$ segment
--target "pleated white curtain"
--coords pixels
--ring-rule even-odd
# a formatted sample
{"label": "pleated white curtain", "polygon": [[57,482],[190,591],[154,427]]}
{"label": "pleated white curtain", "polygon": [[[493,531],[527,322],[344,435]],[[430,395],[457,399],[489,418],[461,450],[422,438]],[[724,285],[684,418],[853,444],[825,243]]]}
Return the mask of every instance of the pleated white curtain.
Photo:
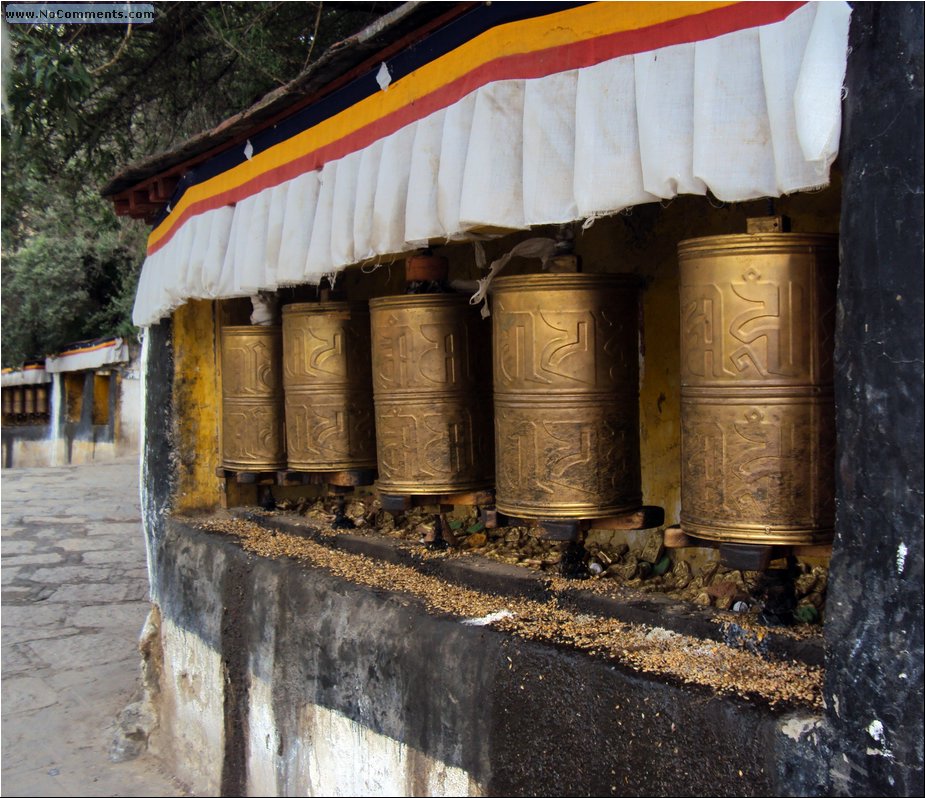
{"label": "pleated white curtain", "polygon": [[43,368],[36,369],[15,370],[4,373],[0,376],[0,386],[5,387],[16,387],[45,384],[51,382],[52,378],[48,372]]}
{"label": "pleated white curtain", "polygon": [[850,8],[843,1],[808,4],[781,22],[690,44],[679,45],[531,80],[501,80],[479,88],[451,106],[411,124],[357,152],[228,206],[193,216],[171,240],[144,262],[133,318],[141,326],[155,323],[188,299],[244,296],[286,285],[314,282],[351,264],[415,249],[430,239],[459,239],[476,227],[518,229],[612,213],[636,204],[709,191],[723,201],[740,201],[826,186],[830,167],[837,154]]}
{"label": "pleated white curtain", "polygon": [[[114,338],[111,344],[97,348],[92,348],[87,351],[76,351],[46,357],[44,372],[36,372],[42,374],[48,374],[68,372],[99,368],[109,365],[129,362],[130,354],[128,344],[121,338]],[[27,371],[20,373],[27,374],[32,373]],[[39,381],[47,382],[47,378]]]}

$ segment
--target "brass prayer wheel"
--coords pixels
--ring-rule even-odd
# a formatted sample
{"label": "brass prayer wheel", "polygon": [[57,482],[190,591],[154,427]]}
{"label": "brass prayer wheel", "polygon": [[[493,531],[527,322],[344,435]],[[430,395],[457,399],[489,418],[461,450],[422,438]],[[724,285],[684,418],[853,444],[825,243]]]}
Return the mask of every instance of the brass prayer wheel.
{"label": "brass prayer wheel", "polygon": [[401,495],[447,494],[481,489],[490,486],[493,471],[488,328],[465,296],[453,294],[413,294],[371,300],[372,354],[379,478],[378,487],[383,493]]}
{"label": "brass prayer wheel", "polygon": [[24,390],[21,386],[13,389],[12,413],[17,414],[22,414],[24,411]]}
{"label": "brass prayer wheel", "polygon": [[35,413],[35,390],[33,386],[29,386],[24,389],[24,413],[30,415]]}
{"label": "brass prayer wheel", "polygon": [[515,517],[536,519],[597,518],[638,509],[641,504],[638,408],[638,280],[628,275],[578,274],[545,274],[498,278],[492,285],[496,475],[496,503],[498,510]]}
{"label": "brass prayer wheel", "polygon": [[2,411],[4,415],[10,415],[13,411],[13,388],[2,389]]}
{"label": "brass prayer wheel", "polygon": [[679,242],[680,267],[682,415],[681,526],[690,535],[715,541],[772,545],[808,545],[832,540],[834,518],[835,415],[832,387],[837,253],[835,236],[779,233],[706,237]]}
{"label": "brass prayer wheel", "polygon": [[48,389],[44,384],[36,387],[36,412],[43,415],[48,413]]}
{"label": "brass prayer wheel", "polygon": [[229,470],[249,472],[269,471],[285,468],[286,464],[281,367],[282,346],[280,326],[230,326],[222,329],[221,341],[223,410],[222,417],[223,445],[223,466]]}
{"label": "brass prayer wheel", "polygon": [[376,455],[372,400],[369,311],[365,302],[316,302],[286,305],[282,314],[283,346],[283,380],[285,399],[288,461],[290,469],[309,472],[325,472],[376,467]]}

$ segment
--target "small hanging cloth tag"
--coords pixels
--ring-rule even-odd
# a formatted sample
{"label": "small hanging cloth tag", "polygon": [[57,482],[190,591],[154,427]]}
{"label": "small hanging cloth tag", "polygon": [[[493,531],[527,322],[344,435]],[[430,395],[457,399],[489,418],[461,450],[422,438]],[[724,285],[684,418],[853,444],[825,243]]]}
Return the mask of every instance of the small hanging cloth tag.
{"label": "small hanging cloth tag", "polygon": [[529,258],[538,258],[542,260],[543,269],[548,268],[548,262],[555,255],[556,240],[543,237],[537,237],[524,240],[516,245],[508,252],[492,262],[489,272],[485,277],[478,280],[478,289],[470,299],[470,304],[475,305],[482,301],[481,315],[483,319],[490,316],[487,295],[491,281],[504,268],[511,258],[517,256]]}

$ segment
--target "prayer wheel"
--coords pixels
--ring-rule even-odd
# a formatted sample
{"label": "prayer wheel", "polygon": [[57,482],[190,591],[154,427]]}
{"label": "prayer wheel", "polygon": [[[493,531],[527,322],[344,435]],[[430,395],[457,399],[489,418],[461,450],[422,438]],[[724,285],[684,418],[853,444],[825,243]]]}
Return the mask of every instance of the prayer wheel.
{"label": "prayer wheel", "polygon": [[834,236],[766,232],[698,238],[680,242],[682,424],[681,525],[686,534],[723,542],[771,545],[808,545],[828,541],[833,537],[835,431],[833,389],[833,356],[837,244]]}
{"label": "prayer wheel", "polygon": [[223,467],[232,471],[255,472],[283,469],[286,465],[281,368],[282,343],[280,326],[230,326],[223,328],[221,338],[223,413],[222,423],[223,439]]}
{"label": "prayer wheel", "polygon": [[24,413],[24,390],[21,386],[13,389],[12,412],[17,415]]}
{"label": "prayer wheel", "polygon": [[491,486],[493,468],[488,335],[490,331],[466,296],[454,294],[412,294],[371,300],[372,354],[379,478],[378,487],[384,494],[409,495],[448,494],[477,490]]}
{"label": "prayer wheel", "polygon": [[496,279],[492,285],[496,475],[496,506],[502,513],[526,519],[570,519],[597,518],[637,510],[641,504],[638,409],[638,281],[627,275],[572,274],[513,276]]}
{"label": "prayer wheel", "polygon": [[32,386],[27,386],[24,390],[24,405],[23,412],[28,415],[31,415],[35,413],[35,388]]}
{"label": "prayer wheel", "polygon": [[13,389],[10,388],[2,390],[2,411],[4,415],[10,415],[13,411]]}
{"label": "prayer wheel", "polygon": [[49,413],[48,404],[48,389],[44,384],[36,387],[36,412],[41,415],[45,415]]}
{"label": "prayer wheel", "polygon": [[376,467],[376,460],[370,358],[370,327],[369,312],[365,302],[317,302],[290,304],[282,309],[284,382],[288,463],[291,470],[311,472],[326,472]]}

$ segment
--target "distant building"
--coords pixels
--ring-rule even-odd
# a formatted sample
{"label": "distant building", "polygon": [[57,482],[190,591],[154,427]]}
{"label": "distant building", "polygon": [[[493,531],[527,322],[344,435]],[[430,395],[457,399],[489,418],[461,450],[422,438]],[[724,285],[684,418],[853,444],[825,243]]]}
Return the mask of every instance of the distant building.
{"label": "distant building", "polygon": [[2,468],[71,465],[103,460],[137,452],[139,448],[141,401],[138,347],[120,338],[105,338],[75,343],[43,361],[28,363],[21,369],[4,369],[2,373]]}

